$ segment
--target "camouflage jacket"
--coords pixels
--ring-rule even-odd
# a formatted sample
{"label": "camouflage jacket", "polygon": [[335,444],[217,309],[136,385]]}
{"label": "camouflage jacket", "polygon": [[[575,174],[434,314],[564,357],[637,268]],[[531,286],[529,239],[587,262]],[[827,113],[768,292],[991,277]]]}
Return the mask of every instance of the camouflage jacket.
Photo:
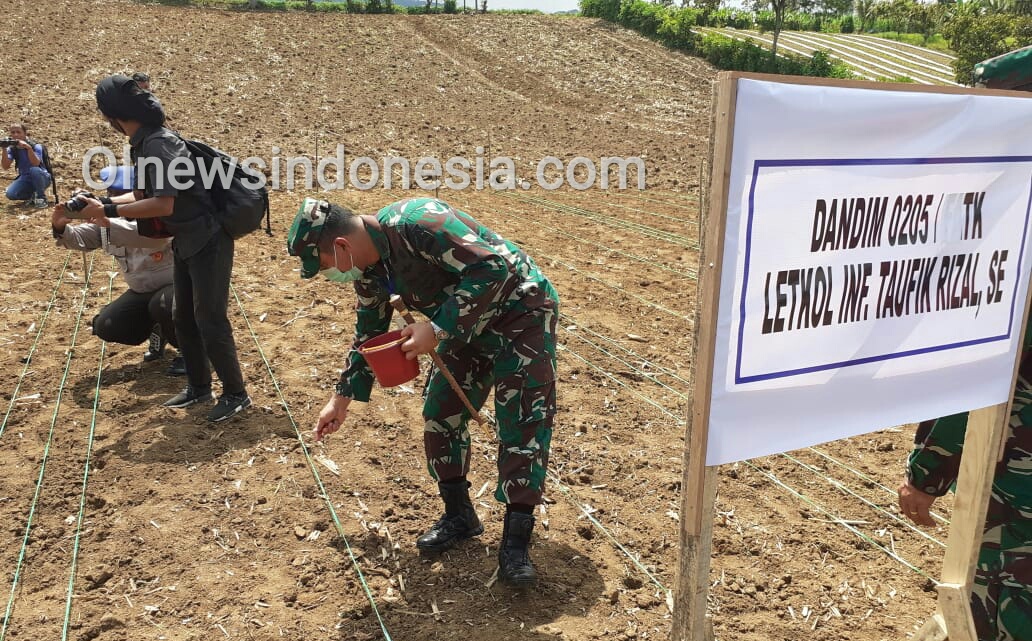
{"label": "camouflage jacket", "polygon": [[526,311],[526,306],[518,304],[526,291],[542,286],[549,292],[551,287],[534,262],[521,250],[466,214],[439,200],[428,198],[416,198],[395,202],[375,214],[381,228],[366,227],[382,260],[364,270],[362,278],[354,282],[358,299],[355,338],[341,379],[344,394],[356,400],[368,402],[374,377],[357,348],[361,343],[388,330],[393,312],[388,300],[391,294],[398,294],[409,308],[423,312],[436,326],[451,334],[438,350],[447,350],[449,345],[474,344],[489,349],[495,341],[488,338],[493,326],[505,324]]}
{"label": "camouflage jacket", "polygon": [[[1003,459],[997,464],[992,491],[997,499],[1021,513],[1024,518],[1032,518],[1032,381],[1028,375],[1028,362],[1032,362],[1032,322],[1026,330],[1022,367],[1014,391],[1010,422],[1011,431],[1005,445]],[[915,448],[909,457],[907,478],[916,488],[935,496],[942,496],[954,485],[959,473],[961,453],[967,425],[967,412],[938,419],[932,424],[922,424],[915,438]]]}

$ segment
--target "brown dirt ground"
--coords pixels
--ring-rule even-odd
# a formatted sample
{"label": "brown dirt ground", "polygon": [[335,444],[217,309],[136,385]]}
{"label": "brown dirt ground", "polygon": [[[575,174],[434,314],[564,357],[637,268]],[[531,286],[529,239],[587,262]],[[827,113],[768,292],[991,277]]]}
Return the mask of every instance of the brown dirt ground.
{"label": "brown dirt ground", "polygon": [[[274,238],[256,233],[238,244],[231,308],[241,359],[256,408],[213,430],[200,409],[168,410],[156,406],[181,384],[163,375],[164,363],[142,364],[140,347],[102,345],[83,328],[99,307],[125,287],[102,254],[88,262],[52,248],[45,212],[1,205],[0,408],[7,412],[0,435],[0,555],[5,635],[11,639],[63,639],[68,582],[73,579],[68,639],[372,639],[384,637],[378,617],[393,639],[641,639],[666,637],[671,624],[663,589],[675,585],[681,462],[695,292],[698,174],[706,146],[712,68],[595,21],[534,17],[418,18],[228,13],[114,2],[15,0],[0,40],[0,102],[5,120],[26,119],[50,146],[64,195],[75,182],[84,148],[123,142],[96,117],[93,84],[109,71],[148,69],[177,129],[237,153],[314,153],[315,140],[344,143],[349,152],[453,155],[484,145],[528,162],[546,155],[646,155],[651,189],[642,194],[559,191],[511,195],[465,192],[443,195],[536,256],[563,296],[560,401],[552,462],[561,482],[549,484],[533,553],[543,578],[538,589],[522,595],[490,583],[502,514],[487,490],[478,500],[486,534],[438,558],[420,558],[411,541],[438,515],[439,505],[423,465],[419,398],[408,390],[379,390],[326,445],[312,446],[307,434],[345,352],[353,319],[349,292],[324,281],[301,282],[283,247],[284,229],[304,192],[273,195]],[[882,432],[810,450],[721,467],[714,528],[710,605],[718,639],[897,639],[908,635],[935,606],[929,578],[938,574],[942,547],[894,520],[893,494],[911,434],[907,429]],[[492,441],[475,430],[474,491],[493,484]],[[90,427],[96,425],[76,575],[71,565]],[[370,212],[401,194],[351,191],[333,198]],[[317,462],[318,486],[305,450],[339,465],[339,476]],[[357,563],[375,599],[375,613],[360,584]],[[99,411],[92,410],[100,366]]]}

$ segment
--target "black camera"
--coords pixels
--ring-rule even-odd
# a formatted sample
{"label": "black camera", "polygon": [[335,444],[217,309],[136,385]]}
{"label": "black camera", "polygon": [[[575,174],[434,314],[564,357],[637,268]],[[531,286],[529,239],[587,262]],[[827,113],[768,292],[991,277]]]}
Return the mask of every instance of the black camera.
{"label": "black camera", "polygon": [[[64,203],[65,209],[69,212],[77,212],[83,210],[88,204],[86,198],[79,198],[78,196],[74,196]],[[87,194],[81,194],[84,196]]]}
{"label": "black camera", "polygon": [[17,139],[9,138],[0,139],[0,148],[4,148],[17,147],[21,141]]}

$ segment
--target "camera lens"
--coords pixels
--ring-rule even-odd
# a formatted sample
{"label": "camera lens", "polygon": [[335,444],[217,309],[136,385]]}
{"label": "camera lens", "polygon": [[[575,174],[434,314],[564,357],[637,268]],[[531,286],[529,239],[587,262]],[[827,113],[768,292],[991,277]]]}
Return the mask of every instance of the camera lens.
{"label": "camera lens", "polygon": [[76,198],[72,198],[65,203],[65,208],[69,211],[73,212],[82,210],[86,207],[87,203],[85,199]]}

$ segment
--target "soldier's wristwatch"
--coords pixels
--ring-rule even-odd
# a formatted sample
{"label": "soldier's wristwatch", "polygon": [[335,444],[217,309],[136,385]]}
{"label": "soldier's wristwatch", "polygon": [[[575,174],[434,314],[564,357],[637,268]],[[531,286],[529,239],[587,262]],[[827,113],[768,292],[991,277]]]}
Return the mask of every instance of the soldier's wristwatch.
{"label": "soldier's wristwatch", "polygon": [[431,326],[438,341],[442,341],[447,340],[450,336],[449,332],[439,327],[435,324],[431,322]]}

